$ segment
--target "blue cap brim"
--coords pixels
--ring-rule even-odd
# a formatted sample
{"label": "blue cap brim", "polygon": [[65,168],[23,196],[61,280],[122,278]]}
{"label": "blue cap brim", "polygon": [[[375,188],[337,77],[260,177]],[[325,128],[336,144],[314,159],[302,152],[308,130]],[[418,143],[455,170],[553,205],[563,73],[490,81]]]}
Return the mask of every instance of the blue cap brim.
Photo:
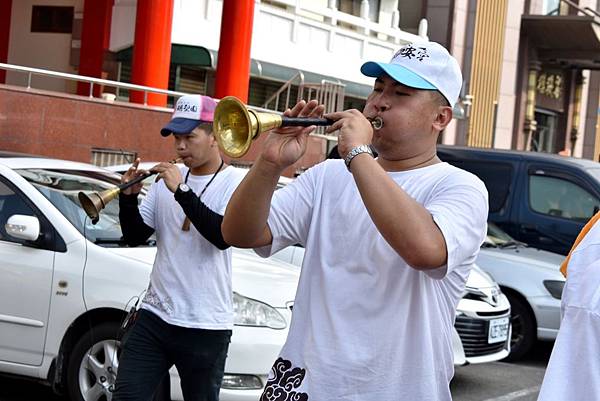
{"label": "blue cap brim", "polygon": [[378,77],[385,73],[398,82],[411,88],[430,90],[437,90],[437,88],[426,80],[422,78],[418,75],[406,68],[397,64],[370,62],[366,62],[361,67],[361,73],[370,77]]}
{"label": "blue cap brim", "polygon": [[166,137],[170,135],[171,133],[176,134],[188,134],[200,125],[203,122],[200,120],[196,120],[184,118],[173,118],[167,125],[161,129],[161,135]]}

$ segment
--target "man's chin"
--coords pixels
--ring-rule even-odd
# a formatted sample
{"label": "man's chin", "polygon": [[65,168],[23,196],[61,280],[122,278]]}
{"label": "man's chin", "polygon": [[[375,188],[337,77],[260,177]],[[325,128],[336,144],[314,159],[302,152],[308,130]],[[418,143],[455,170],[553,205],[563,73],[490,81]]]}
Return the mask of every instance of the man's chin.
{"label": "man's chin", "polygon": [[197,161],[190,157],[186,157],[183,161],[183,164],[190,169],[191,169],[198,166],[199,163]]}

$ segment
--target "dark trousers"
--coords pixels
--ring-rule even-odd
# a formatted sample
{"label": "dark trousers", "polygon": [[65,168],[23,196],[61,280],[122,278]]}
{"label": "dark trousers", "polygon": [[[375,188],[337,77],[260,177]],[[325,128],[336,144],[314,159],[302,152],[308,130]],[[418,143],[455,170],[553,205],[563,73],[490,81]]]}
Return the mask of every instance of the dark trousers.
{"label": "dark trousers", "polygon": [[210,330],[186,328],[169,324],[147,310],[141,309],[133,326],[123,339],[123,347],[119,360],[119,365],[113,401],[150,401],[162,380],[169,380],[168,371],[175,364],[180,376],[182,391],[185,401],[218,401],[220,386],[223,378],[225,362],[232,330]]}

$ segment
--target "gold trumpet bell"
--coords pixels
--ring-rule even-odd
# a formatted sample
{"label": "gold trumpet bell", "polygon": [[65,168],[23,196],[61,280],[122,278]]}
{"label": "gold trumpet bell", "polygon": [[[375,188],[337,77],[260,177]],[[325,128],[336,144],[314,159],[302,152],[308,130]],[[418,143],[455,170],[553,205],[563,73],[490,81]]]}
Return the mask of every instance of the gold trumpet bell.
{"label": "gold trumpet bell", "polygon": [[215,137],[222,151],[229,157],[236,158],[243,156],[249,150],[252,140],[257,137],[261,133],[282,125],[282,117],[276,114],[264,113],[259,113],[249,109],[238,99],[232,96],[228,96],[220,100],[216,107],[214,115],[213,129]]}
{"label": "gold trumpet bell", "polygon": [[81,192],[78,193],[78,198],[86,214],[91,218],[92,224],[96,224],[99,220],[99,213],[110,201],[117,197],[120,191],[119,187],[109,189],[99,192],[95,192],[88,194]]}

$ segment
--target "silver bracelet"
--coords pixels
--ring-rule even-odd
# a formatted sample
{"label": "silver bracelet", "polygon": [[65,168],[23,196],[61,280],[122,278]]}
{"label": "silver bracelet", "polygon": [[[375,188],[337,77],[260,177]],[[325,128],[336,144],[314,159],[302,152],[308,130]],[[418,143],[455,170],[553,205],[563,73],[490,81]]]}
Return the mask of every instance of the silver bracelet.
{"label": "silver bracelet", "polygon": [[374,157],[374,155],[369,145],[360,145],[351,149],[349,153],[347,155],[344,160],[347,168],[350,172],[350,165],[353,159],[358,155],[363,153],[367,153]]}

